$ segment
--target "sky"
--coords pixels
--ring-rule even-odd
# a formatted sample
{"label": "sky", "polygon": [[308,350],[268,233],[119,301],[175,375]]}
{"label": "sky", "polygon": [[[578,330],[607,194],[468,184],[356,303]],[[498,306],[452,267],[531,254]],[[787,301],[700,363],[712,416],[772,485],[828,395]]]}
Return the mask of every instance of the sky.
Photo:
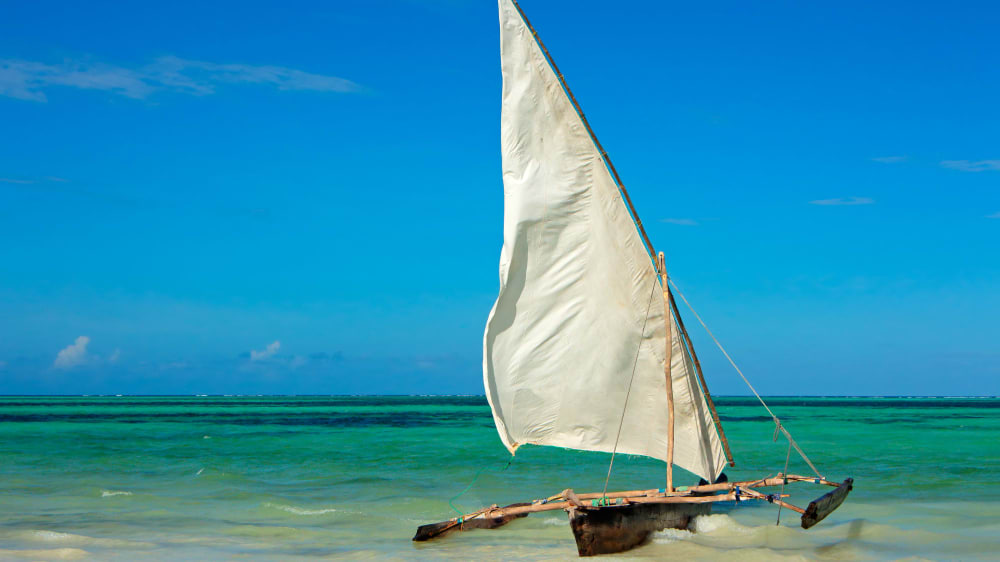
{"label": "sky", "polygon": [[[0,394],[482,394],[482,334],[497,289],[503,206],[499,146],[500,79],[496,4],[489,0],[416,0],[122,3],[0,2]],[[656,248],[665,252],[672,277],[762,395],[1000,395],[1000,88],[998,6],[987,2],[619,2],[523,0],[522,6],[546,43],[619,171]],[[689,328],[714,394],[747,394],[746,387],[687,311]]]}

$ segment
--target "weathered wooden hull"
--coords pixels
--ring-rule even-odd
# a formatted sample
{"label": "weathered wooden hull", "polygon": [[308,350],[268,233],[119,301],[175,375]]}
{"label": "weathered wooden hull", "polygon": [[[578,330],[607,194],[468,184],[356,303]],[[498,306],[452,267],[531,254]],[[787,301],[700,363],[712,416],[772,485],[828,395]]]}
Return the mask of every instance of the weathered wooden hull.
{"label": "weathered wooden hull", "polygon": [[589,556],[622,552],[643,544],[653,532],[669,528],[678,529],[687,529],[693,517],[700,515],[708,515],[711,511],[711,503],[636,503],[627,505],[617,505],[597,507],[573,508],[568,509],[570,524],[574,534],[580,556]]}

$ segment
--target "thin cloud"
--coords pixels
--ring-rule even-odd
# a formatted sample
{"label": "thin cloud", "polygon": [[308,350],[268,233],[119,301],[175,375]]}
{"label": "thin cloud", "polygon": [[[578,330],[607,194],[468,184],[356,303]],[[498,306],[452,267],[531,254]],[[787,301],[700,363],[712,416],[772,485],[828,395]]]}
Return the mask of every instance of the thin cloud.
{"label": "thin cloud", "polygon": [[839,198],[815,200],[808,202],[813,205],[832,206],[870,205],[875,203],[874,199],[866,197],[848,197],[846,198]]}
{"label": "thin cloud", "polygon": [[113,364],[118,362],[120,358],[121,354],[121,350],[116,348],[110,355],[108,358],[108,361]]}
{"label": "thin cloud", "polygon": [[270,344],[262,351],[251,350],[250,355],[251,361],[258,361],[265,360],[273,356],[280,348],[280,341],[276,340]]}
{"label": "thin cloud", "polygon": [[339,77],[311,73],[285,67],[268,65],[224,64],[164,56],[145,66],[132,68],[89,61],[68,61],[53,65],[32,61],[13,59],[0,59],[0,95],[30,101],[47,102],[46,91],[55,85],[80,89],[104,91],[134,99],[144,99],[158,92],[171,92],[199,95],[212,95],[220,84],[259,84],[275,86],[280,90],[296,90],[330,92],[353,92],[361,89],[356,83]]}
{"label": "thin cloud", "polygon": [[986,215],[986,218],[993,219],[1000,219],[1000,212],[996,212],[989,215]]}
{"label": "thin cloud", "polygon": [[696,226],[700,224],[696,220],[688,218],[665,218],[660,220],[660,222],[678,225],[691,226]]}
{"label": "thin cloud", "polygon": [[86,360],[86,349],[90,339],[86,336],[79,336],[74,343],[59,351],[52,366],[59,369],[68,369],[76,366],[82,363]]}
{"label": "thin cloud", "polygon": [[900,163],[905,161],[909,158],[906,156],[887,156],[885,157],[879,157],[871,158],[872,161],[882,163],[888,164],[895,163]]}
{"label": "thin cloud", "polygon": [[0,178],[0,182],[15,184],[31,184],[35,182],[32,180],[24,180],[9,178]]}
{"label": "thin cloud", "polygon": [[961,160],[945,160],[940,163],[942,167],[967,172],[1000,171],[1000,160],[983,160],[979,161]]}

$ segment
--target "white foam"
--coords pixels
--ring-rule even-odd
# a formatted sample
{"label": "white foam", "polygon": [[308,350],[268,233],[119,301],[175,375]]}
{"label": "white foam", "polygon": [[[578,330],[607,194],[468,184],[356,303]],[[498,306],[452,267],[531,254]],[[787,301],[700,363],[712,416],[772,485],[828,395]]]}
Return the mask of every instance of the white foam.
{"label": "white foam", "polygon": [[101,497],[127,496],[133,495],[132,492],[126,491],[102,490]]}
{"label": "white foam", "polygon": [[101,538],[69,533],[46,530],[27,530],[14,535],[32,542],[39,542],[49,544],[54,544],[74,546],[93,546],[111,548],[151,548],[157,546],[151,543],[109,538]]}
{"label": "white foam", "polygon": [[204,470],[204,467],[197,471],[196,476],[201,475],[205,469]]}
{"label": "white foam", "polygon": [[550,526],[561,526],[568,525],[567,520],[562,518],[549,517],[542,520],[542,524]]}
{"label": "white foam", "polygon": [[745,526],[737,522],[727,514],[698,515],[692,522],[691,526],[693,531],[701,534],[708,533],[715,533],[729,535],[748,535],[753,533],[753,528]]}
{"label": "white foam", "polygon": [[657,544],[669,544],[679,541],[691,539],[693,537],[693,533],[687,530],[673,529],[664,529],[653,534],[653,542]]}
{"label": "white foam", "polygon": [[84,550],[76,548],[54,548],[56,549],[32,550],[0,550],[0,558],[7,559],[12,559],[16,558],[20,559],[39,560],[71,560],[80,559],[88,557],[90,553]]}
{"label": "white foam", "polygon": [[292,506],[271,503],[269,502],[262,505],[298,515],[321,515],[336,512],[339,510],[332,508],[320,509],[314,510],[299,508]]}

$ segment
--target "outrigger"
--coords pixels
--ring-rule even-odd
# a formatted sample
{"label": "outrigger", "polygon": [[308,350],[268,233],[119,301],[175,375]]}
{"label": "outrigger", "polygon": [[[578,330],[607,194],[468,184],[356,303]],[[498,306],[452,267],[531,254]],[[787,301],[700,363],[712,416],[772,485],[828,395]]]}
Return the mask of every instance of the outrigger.
{"label": "outrigger", "polygon": [[[442,522],[419,527],[413,541],[426,541],[455,530],[494,529],[533,512],[566,510],[580,556],[620,552],[641,545],[652,532],[668,528],[686,529],[695,516],[708,514],[717,502],[768,501],[785,508],[801,514],[801,527],[809,529],[841,505],[853,487],[853,478],[838,483],[823,477],[668,276],[663,252],[656,253],[621,179],[552,58],[516,0],[499,0],[502,79],[501,146],[505,209],[499,296],[488,318],[484,340],[484,386],[500,439],[512,454],[524,443],[612,453],[603,492],[576,494],[571,488],[547,498],[504,506],[493,505]],[[673,294],[682,299],[775,422],[775,440],[782,435],[789,441],[784,470],[774,476],[737,482],[724,481],[723,467],[736,465],[694,348]],[[665,488],[606,492],[616,453],[653,457],[667,463]],[[835,488],[802,509],[785,501],[784,486],[794,483],[812,483]],[[704,485],[674,487],[673,470],[675,464],[702,478]],[[787,474],[793,447],[816,476]],[[760,491],[780,487],[776,494]]]}
{"label": "outrigger", "polygon": [[[531,513],[563,509],[568,513],[580,556],[614,553],[630,549],[643,543],[651,533],[665,528],[686,529],[692,517],[710,514],[712,503],[763,500],[800,513],[802,529],[809,529],[839,507],[852,489],[853,479],[849,478],[841,483],[831,482],[822,478],[778,473],[773,477],[756,480],[695,486],[680,486],[671,492],[661,489],[576,494],[570,488],[548,498],[501,507],[494,505],[443,522],[419,526],[413,541],[426,541],[455,530],[494,529]],[[784,501],[788,493],[766,494],[756,488],[781,487],[794,482],[808,482],[836,488],[811,502],[805,510]]]}

